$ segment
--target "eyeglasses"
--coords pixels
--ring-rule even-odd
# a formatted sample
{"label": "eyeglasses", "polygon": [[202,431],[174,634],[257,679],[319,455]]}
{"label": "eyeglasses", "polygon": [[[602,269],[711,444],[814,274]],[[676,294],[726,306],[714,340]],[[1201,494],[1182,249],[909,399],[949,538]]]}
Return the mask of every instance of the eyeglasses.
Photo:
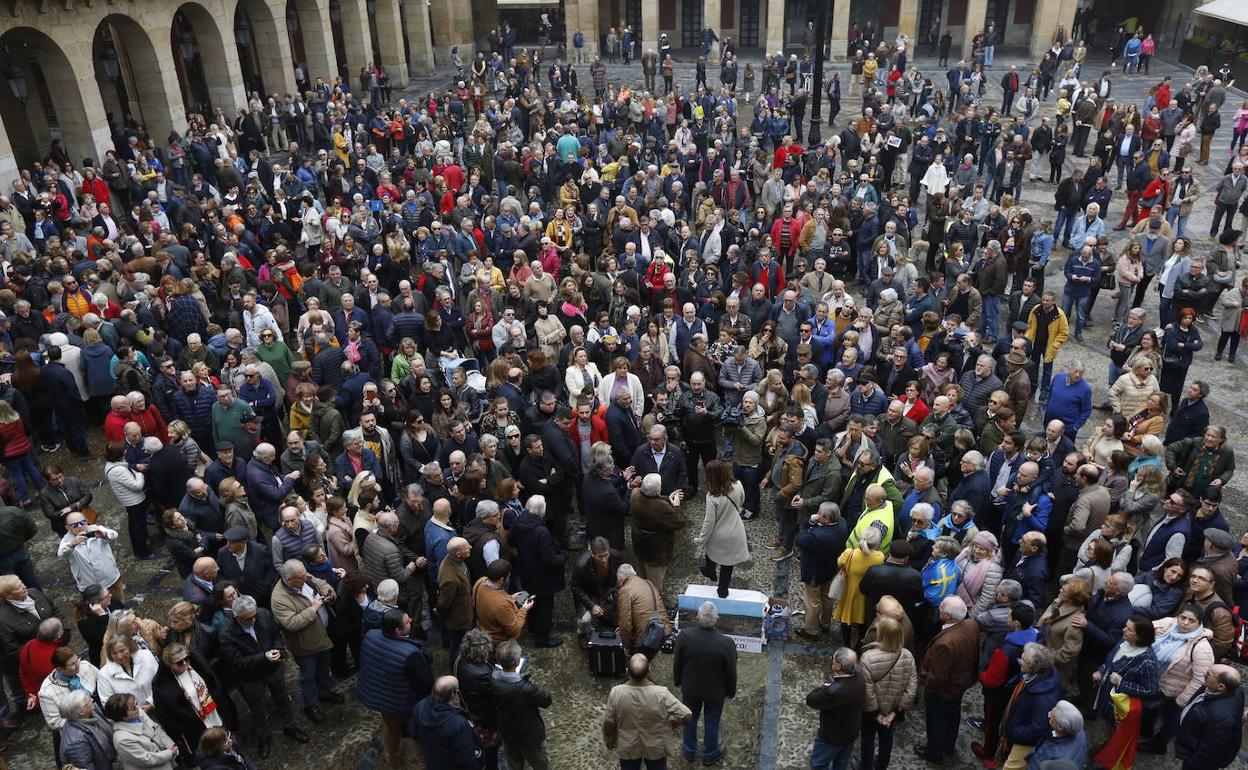
{"label": "eyeglasses", "polygon": [[87,526],[87,522],[85,521],[80,521],[68,524],[67,526],[71,528],[78,528]]}

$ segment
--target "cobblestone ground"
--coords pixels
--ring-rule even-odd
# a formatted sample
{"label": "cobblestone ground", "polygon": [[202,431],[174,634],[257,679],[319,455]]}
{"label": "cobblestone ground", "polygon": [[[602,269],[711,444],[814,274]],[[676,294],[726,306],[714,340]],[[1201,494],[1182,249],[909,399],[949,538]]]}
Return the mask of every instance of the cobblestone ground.
{"label": "cobblestone ground", "polygon": [[[723,720],[727,756],[721,766],[729,768],[805,768],[818,716],[804,706],[805,693],[820,683],[832,645],[822,643],[813,645],[775,644],[762,654],[741,654],[738,696],[727,705]],[[570,595],[562,593],[555,615],[568,645],[552,650],[528,649],[534,680],[554,693],[554,703],[546,715],[551,765],[559,770],[614,767],[616,759],[602,745],[600,728],[603,705],[613,681],[590,678],[585,659],[571,643],[572,616]],[[263,767],[298,770],[328,767],[369,769],[385,765],[379,757],[378,719],[351,697],[345,705],[326,708],[330,720],[314,728],[311,744],[303,747],[276,737],[273,756]],[[1210,351],[1199,352],[1188,376],[1208,380],[1214,390],[1209,400],[1214,422],[1227,426],[1238,453],[1248,452],[1248,389],[1243,387],[1244,369],[1225,363],[1213,363]],[[176,600],[181,584],[168,561],[136,562],[121,544],[119,557],[143,616],[161,619]],[[734,586],[781,594],[796,566],[791,563],[775,568],[765,547],[777,533],[769,503],[760,518],[746,527],[754,560],[736,571]],[[1093,315],[1096,326],[1085,335],[1086,344],[1068,343],[1059,357],[1057,369],[1076,357],[1085,361],[1099,401],[1107,387],[1107,360],[1101,351],[1109,330],[1113,303],[1102,298]],[[53,768],[48,732],[35,717],[9,739],[0,755],[21,770]],[[55,557],[55,538],[45,533],[34,546],[37,570],[59,606],[69,607],[73,589],[67,567]],[[911,747],[924,741],[921,702],[898,729],[891,767],[907,770],[927,766],[911,754]],[[677,561],[669,571],[665,592],[669,600],[689,583],[707,583],[698,573],[695,549],[688,529],[680,535]],[[1115,78],[1116,97],[1142,103],[1150,84],[1163,73],[1173,73],[1177,84],[1189,76],[1188,70],[1155,59],[1152,77]],[[1248,500],[1248,482],[1242,473],[1227,488],[1226,506],[1236,533],[1245,529],[1244,505]],[[124,512],[105,485],[96,489],[96,505],[105,523],[124,532]],[[1215,163],[1196,169],[1207,191],[1228,154],[1229,131],[1222,132],[1213,142]],[[1034,182],[1024,188],[1023,201],[1044,217],[1052,210],[1052,186]],[[94,484],[101,480],[101,465],[74,463],[63,449],[56,457],[69,471]],[[1212,208],[1207,196],[1198,204],[1190,225],[1193,235],[1207,234]],[[964,727],[959,738],[960,757],[946,767],[976,768],[968,747],[972,737]],[[403,95],[410,97],[446,82],[452,73],[440,72],[434,78],[421,79]],[[1137,767],[1149,770],[1177,767],[1176,759],[1140,756]],[[609,66],[609,78],[641,81],[640,67]],[[656,657],[655,681],[671,684],[671,657]],[[694,498],[687,506],[693,531],[702,519],[702,500]],[[422,768],[415,747],[408,745],[403,767]],[[1103,724],[1089,726],[1091,746],[1098,746],[1106,734]],[[966,714],[979,712],[979,694],[973,690],[965,699]],[[846,95],[841,121],[856,112],[861,102]],[[682,61],[678,80],[692,86],[693,65]],[[434,644],[435,671],[447,670],[446,654]],[[999,90],[990,76],[988,104],[999,104]],[[1024,65],[1024,60],[1000,56],[995,73],[1012,63]],[[1216,340],[1216,329],[1200,328],[1207,346]],[[1094,77],[1102,65],[1093,60],[1084,71]],[[1038,430],[1037,415],[1031,414],[1025,427]],[[1041,114],[1053,115],[1053,102],[1043,103]],[[1207,250],[1209,241],[1197,239],[1197,254]],[[1227,102],[1235,107],[1244,94],[1235,92]],[[929,57],[920,56],[919,68],[935,64]],[[1149,306],[1155,321],[1156,297],[1150,293]],[[589,81],[587,68],[582,68],[581,83]],[[298,691],[291,671],[290,692]],[[672,767],[691,766],[677,758]],[[1109,208],[1122,212],[1117,198]],[[1060,258],[1049,270],[1060,271]]]}

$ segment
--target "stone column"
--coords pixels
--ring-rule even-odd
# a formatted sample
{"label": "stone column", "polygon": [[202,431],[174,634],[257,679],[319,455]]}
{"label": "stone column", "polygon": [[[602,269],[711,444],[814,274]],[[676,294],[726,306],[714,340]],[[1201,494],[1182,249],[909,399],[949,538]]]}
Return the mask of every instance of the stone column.
{"label": "stone column", "polygon": [[919,7],[919,0],[900,0],[900,4],[898,25],[899,33],[904,33],[908,38],[910,42],[908,46],[908,57],[910,61],[914,61],[917,48]]}
{"label": "stone column", "polygon": [[362,67],[372,60],[371,37],[365,0],[340,0],[341,29],[345,53],[345,64],[352,88],[358,87],[358,75]]}
{"label": "stone column", "polygon": [[[135,76],[134,89],[130,99],[138,101],[148,130],[153,137],[167,137],[171,130],[182,132],[186,129],[185,110],[173,57],[170,24],[164,24],[159,27],[145,29],[152,47],[149,53],[141,43],[126,40]],[[150,79],[147,73],[157,73]]]}
{"label": "stone column", "polygon": [[721,18],[722,0],[704,0],[703,5],[703,24],[704,28],[709,27],[721,41],[723,37],[723,31],[721,27]]}
{"label": "stone column", "polygon": [[[832,10],[831,26],[829,36],[829,58],[834,61],[843,62],[847,60],[848,38],[848,32],[850,24],[850,0],[834,0]],[[825,70],[825,79],[831,74]],[[913,60],[913,51],[910,51],[910,59]],[[913,3],[918,0],[909,0]]]}
{"label": "stone column", "polygon": [[16,159],[9,138],[7,129],[4,123],[4,116],[0,113],[0,190],[7,192],[13,189],[12,184],[19,176],[19,171]]}
{"label": "stone column", "polygon": [[269,18],[258,18],[262,12],[252,14],[252,44],[257,48],[264,84],[269,91],[280,95],[293,94],[298,90],[294,76],[294,65],[291,53],[289,38],[285,30],[285,3],[279,0],[266,4]]}
{"label": "stone column", "polygon": [[1077,0],[1038,0],[1033,13],[1031,39],[1031,55],[1037,59],[1042,58],[1050,46],[1050,40],[1059,23],[1064,25],[1068,35],[1073,28]]}
{"label": "stone column", "polygon": [[765,54],[772,57],[778,51],[782,51],[784,46],[784,30],[785,8],[784,0],[767,0],[767,8],[765,42]]}
{"label": "stone column", "polygon": [[435,66],[430,25],[429,7],[425,0],[403,0],[403,10],[411,56],[408,73],[412,76],[427,76],[433,74]]}
{"label": "stone column", "polygon": [[593,57],[599,53],[599,39],[600,35],[599,22],[599,6],[594,0],[576,0],[578,25],[568,30],[569,47],[571,43],[571,38],[578,26],[584,37],[584,51],[587,61],[592,62]]}
{"label": "stone column", "polygon": [[406,61],[402,27],[399,9],[399,0],[378,0],[373,21],[378,31],[382,65],[389,75],[392,87],[396,89],[404,88],[408,81],[408,66]]}
{"label": "stone column", "polygon": [[308,0],[315,4],[315,12],[300,11],[299,18],[305,56],[307,60],[305,65],[309,82],[314,84],[317,77],[323,78],[326,82],[331,83],[337,74],[337,66],[331,27],[329,21],[329,0]]}
{"label": "stone column", "polygon": [[962,52],[962,56],[969,61],[973,50],[973,38],[986,28],[987,0],[968,0]]}
{"label": "stone column", "polygon": [[661,31],[659,21],[659,0],[642,0],[642,28],[640,32],[641,45],[637,49],[641,54],[652,48],[657,51]]}
{"label": "stone column", "polygon": [[466,0],[432,0],[429,10],[429,14],[433,37],[437,42],[434,52],[437,62],[450,63],[450,54],[452,47],[457,47],[466,68],[473,57],[475,48],[471,15],[471,7]]}

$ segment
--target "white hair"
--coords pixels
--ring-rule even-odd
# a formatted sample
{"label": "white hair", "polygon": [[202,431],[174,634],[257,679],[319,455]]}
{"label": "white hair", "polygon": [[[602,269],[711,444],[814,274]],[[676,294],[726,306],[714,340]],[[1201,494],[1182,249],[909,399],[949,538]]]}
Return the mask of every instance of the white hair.
{"label": "white hair", "polygon": [[660,495],[662,484],[662,477],[657,473],[651,473],[643,477],[640,488],[643,495],[654,497]]}

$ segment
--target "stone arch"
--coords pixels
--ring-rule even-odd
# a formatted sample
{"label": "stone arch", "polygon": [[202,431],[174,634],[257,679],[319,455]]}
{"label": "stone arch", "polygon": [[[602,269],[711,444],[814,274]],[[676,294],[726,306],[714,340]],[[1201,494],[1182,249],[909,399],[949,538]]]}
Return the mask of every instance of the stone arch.
{"label": "stone arch", "polygon": [[230,116],[245,102],[241,80],[231,74],[239,72],[237,56],[227,42],[229,35],[222,29],[219,17],[197,2],[185,2],[174,13],[171,30],[171,46],[182,92],[188,111],[194,111],[201,107],[197,102],[205,98],[211,106],[220,107]]}
{"label": "stone arch", "polygon": [[284,15],[284,3],[280,27],[278,16],[271,5],[264,0],[239,0],[234,10],[234,36],[247,93],[260,92],[263,96],[276,93],[280,96],[294,91],[293,65],[291,61],[289,40]]}
{"label": "stone arch", "polygon": [[15,26],[0,34],[0,72],[19,67],[26,94],[25,104],[15,97],[7,82],[0,87],[0,111],[4,116],[4,125],[18,165],[25,166],[48,155],[52,140],[58,138],[63,140],[70,158],[78,165],[86,157],[97,157],[97,152],[80,80],[64,50],[43,32],[29,27]]}
{"label": "stone arch", "polygon": [[[331,83],[338,70],[332,33],[329,22],[329,3],[325,0],[286,0],[286,24],[291,43],[292,58],[305,69],[305,77],[310,85],[318,76]],[[301,57],[296,52],[296,48],[301,49]]]}
{"label": "stone arch", "polygon": [[184,123],[182,101],[173,67],[173,54],[167,39],[159,46],[153,35],[166,39],[170,34],[168,27],[150,32],[132,17],[122,14],[109,14],[96,27],[92,49],[95,71],[106,113],[112,113],[112,129],[119,129],[129,118],[145,127],[160,144],[175,127],[175,121],[180,128]]}

